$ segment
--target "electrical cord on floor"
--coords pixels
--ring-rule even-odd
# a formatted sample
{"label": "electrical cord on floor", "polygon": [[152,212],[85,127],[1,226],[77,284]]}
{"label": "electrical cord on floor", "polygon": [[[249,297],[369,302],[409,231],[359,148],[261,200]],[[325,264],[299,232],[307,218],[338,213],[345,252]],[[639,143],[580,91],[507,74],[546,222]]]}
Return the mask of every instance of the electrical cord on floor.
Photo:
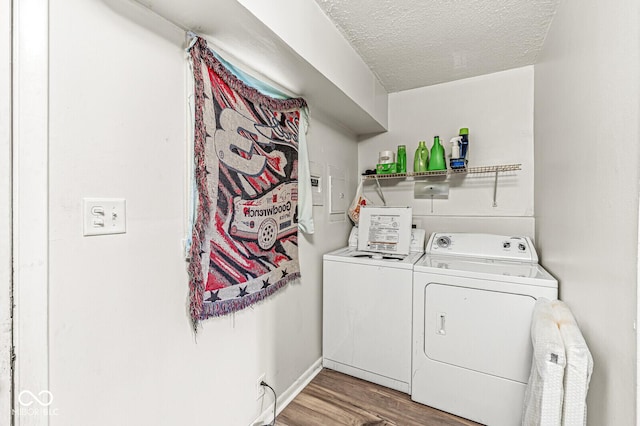
{"label": "electrical cord on floor", "polygon": [[267,387],[273,392],[274,398],[274,409],[273,420],[272,422],[265,425],[263,426],[275,426],[276,418],[277,397],[274,389],[264,381],[261,381],[260,384],[262,386]]}

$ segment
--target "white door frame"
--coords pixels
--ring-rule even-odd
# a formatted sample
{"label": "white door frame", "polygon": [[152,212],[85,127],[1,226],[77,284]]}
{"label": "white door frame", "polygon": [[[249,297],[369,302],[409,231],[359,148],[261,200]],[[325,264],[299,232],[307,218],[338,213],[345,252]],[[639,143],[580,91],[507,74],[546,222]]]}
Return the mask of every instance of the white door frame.
{"label": "white door frame", "polygon": [[12,340],[11,297],[12,280],[11,267],[12,260],[11,247],[12,232],[11,225],[11,100],[11,0],[0,0],[0,425],[9,425],[11,421],[12,395],[12,380],[11,357]]}
{"label": "white door frame", "polygon": [[636,270],[636,320],[634,323],[634,328],[636,336],[636,423],[635,421],[636,426],[640,426],[640,197],[639,195],[638,216],[638,227],[637,248],[638,252]]}
{"label": "white door frame", "polygon": [[13,161],[13,248],[14,273],[13,277],[14,313],[13,336],[16,356],[14,370],[14,421],[16,426],[45,426],[49,424],[48,402],[51,397],[49,393],[48,296],[48,110],[49,0],[13,0],[13,7],[13,86],[13,125],[12,129]]}

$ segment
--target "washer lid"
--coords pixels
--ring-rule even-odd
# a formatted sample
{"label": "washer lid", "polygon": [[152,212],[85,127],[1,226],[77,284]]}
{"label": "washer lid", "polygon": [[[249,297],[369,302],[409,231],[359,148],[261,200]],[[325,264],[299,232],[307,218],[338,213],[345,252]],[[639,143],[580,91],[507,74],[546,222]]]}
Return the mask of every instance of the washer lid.
{"label": "washer lid", "polygon": [[427,255],[414,265],[414,272],[427,272],[433,274],[445,275],[501,281],[557,288],[558,284],[556,279],[541,266],[535,263],[503,261],[494,259],[474,258],[454,256],[439,256]]}
{"label": "washer lid", "polygon": [[414,264],[422,257],[423,253],[414,252],[407,255],[400,255],[382,254],[359,251],[352,247],[347,247],[328,253],[323,256],[324,261],[333,261],[364,265],[371,265],[402,269],[412,269]]}

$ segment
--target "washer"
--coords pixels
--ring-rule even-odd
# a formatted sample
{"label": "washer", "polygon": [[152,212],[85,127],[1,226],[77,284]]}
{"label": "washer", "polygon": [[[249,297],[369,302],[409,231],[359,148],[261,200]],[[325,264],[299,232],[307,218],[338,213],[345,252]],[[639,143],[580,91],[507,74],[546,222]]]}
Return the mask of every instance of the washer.
{"label": "washer", "polygon": [[409,254],[405,256],[374,254],[357,250],[357,228],[353,229],[349,242],[349,246],[324,255],[323,262],[323,366],[359,378],[407,393],[411,390],[411,365],[412,283],[413,265],[424,253],[425,230],[413,229]]}
{"label": "washer", "polygon": [[411,397],[415,401],[485,424],[495,426],[520,424],[525,390],[531,368],[532,352],[529,327],[536,298],[543,297],[553,300],[557,298],[557,281],[537,263],[538,257],[530,238],[480,234],[457,234],[433,233],[427,244],[425,257],[414,265],[413,289],[413,345]]}

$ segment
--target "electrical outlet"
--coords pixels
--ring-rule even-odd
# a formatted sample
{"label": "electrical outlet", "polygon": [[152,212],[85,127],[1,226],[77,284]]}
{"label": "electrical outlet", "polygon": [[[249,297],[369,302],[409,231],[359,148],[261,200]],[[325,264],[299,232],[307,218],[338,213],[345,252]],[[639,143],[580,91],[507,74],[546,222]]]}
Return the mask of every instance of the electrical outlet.
{"label": "electrical outlet", "polygon": [[258,378],[256,382],[256,400],[257,400],[264,396],[265,391],[265,387],[260,384],[264,381],[265,381],[266,375],[266,373],[262,373]]}

